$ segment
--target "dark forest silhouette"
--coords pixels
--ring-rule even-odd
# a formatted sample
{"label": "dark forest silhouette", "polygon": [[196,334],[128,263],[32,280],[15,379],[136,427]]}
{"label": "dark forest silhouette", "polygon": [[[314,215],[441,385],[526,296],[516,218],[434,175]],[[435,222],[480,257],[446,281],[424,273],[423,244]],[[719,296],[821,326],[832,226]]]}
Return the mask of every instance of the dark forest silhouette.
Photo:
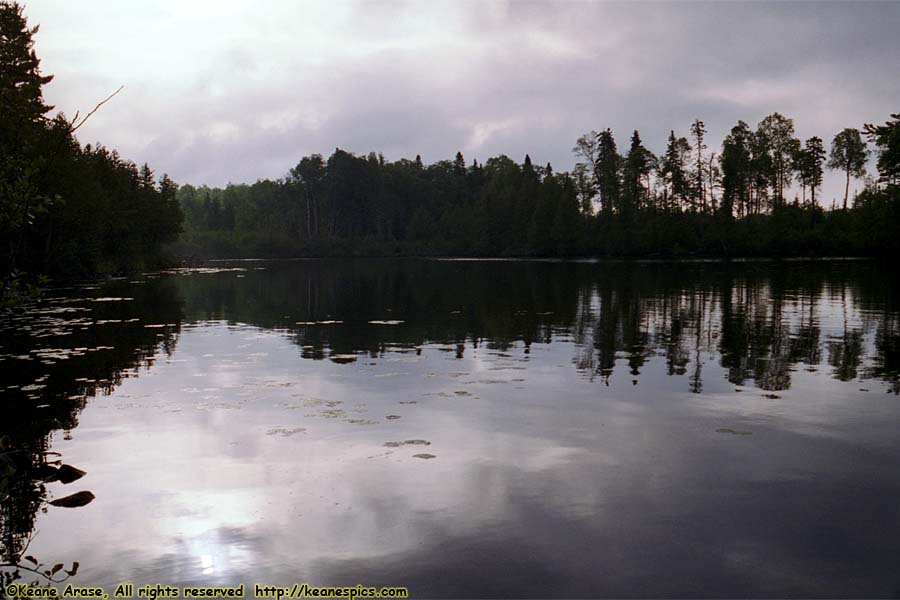
{"label": "dark forest silhouette", "polygon": [[[619,155],[611,130],[582,135],[574,150],[581,160],[571,172],[555,172],[551,165],[535,166],[527,154],[522,165],[503,155],[467,165],[462,155],[426,166],[419,157],[389,162],[375,152],[361,157],[337,148],[328,159],[316,154],[305,157],[283,178],[217,188],[182,186],[177,195],[185,217],[185,232],[178,247],[182,253],[211,257],[353,255],[575,256],[798,256],[881,255],[897,251],[900,198],[897,173],[900,121],[895,114],[887,125],[866,127],[879,149],[879,179],[869,178],[863,191],[849,199],[849,181],[864,174],[868,152],[860,130],[846,129],[836,136],[828,164],[846,174],[849,208],[826,210],[815,201],[823,176],[825,152],[821,138],[810,138],[803,147],[792,135],[793,122],[777,113],[765,118],[753,132],[741,121],[724,141],[721,155],[706,153],[701,120],[692,125],[693,143],[672,133],[665,153],[660,159],[644,147],[636,130],[626,155]],[[802,195],[789,200],[784,196],[788,185],[796,178]]]}
{"label": "dark forest silhouette", "polygon": [[175,196],[177,185],[164,174],[158,181],[148,165],[138,166],[99,144],[82,147],[73,134],[94,111],[69,119],[61,112],[54,117],[47,116],[53,108],[44,102],[41,87],[53,78],[42,75],[32,39],[38,27],[28,28],[21,6],[16,3],[0,2],[0,147],[0,307],[29,292],[36,273],[71,276],[105,273],[143,267],[160,261],[163,244],[173,241],[181,230],[182,217]]}

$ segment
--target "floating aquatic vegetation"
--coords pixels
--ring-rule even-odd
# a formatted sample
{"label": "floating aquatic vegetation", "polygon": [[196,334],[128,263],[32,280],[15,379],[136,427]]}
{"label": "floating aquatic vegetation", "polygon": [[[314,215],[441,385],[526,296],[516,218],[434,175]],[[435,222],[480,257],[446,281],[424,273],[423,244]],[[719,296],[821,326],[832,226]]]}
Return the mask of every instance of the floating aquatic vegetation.
{"label": "floating aquatic vegetation", "polygon": [[425,459],[431,459],[436,458],[436,455],[428,453],[420,453],[418,454],[414,454],[413,456],[414,458]]}
{"label": "floating aquatic vegetation", "polygon": [[[319,398],[314,398],[305,398],[299,402],[288,403],[284,402],[276,404],[276,406],[291,409],[304,408],[322,406],[333,408],[343,403],[343,401],[335,400],[327,400]],[[299,397],[303,398],[302,394],[293,394],[292,397]]]}
{"label": "floating aquatic vegetation", "polygon": [[379,454],[368,456],[365,458],[369,459],[388,456],[394,453],[390,450]]}
{"label": "floating aquatic vegetation", "polygon": [[737,430],[729,428],[720,428],[715,430],[718,433],[723,433],[735,435],[752,435],[752,432],[748,431]]}
{"label": "floating aquatic vegetation", "polygon": [[340,418],[345,416],[345,411],[338,409],[328,409],[320,412],[316,415],[305,415],[308,416],[320,416],[329,419],[335,419]]}
{"label": "floating aquatic vegetation", "polygon": [[91,312],[92,308],[82,307],[48,307],[46,308],[30,310],[30,314],[35,315],[39,315],[60,314],[78,312]]}
{"label": "floating aquatic vegetation", "polygon": [[343,364],[357,361],[358,356],[354,354],[334,354],[328,357],[333,362]]}
{"label": "floating aquatic vegetation", "polygon": [[29,352],[36,354],[38,359],[47,360],[51,359],[58,360],[65,360],[73,356],[79,356],[84,354],[84,351],[79,351],[63,349],[45,348],[40,349],[34,349]]}
{"label": "floating aquatic vegetation", "polygon": [[413,439],[409,440],[395,442],[386,442],[382,445],[385,447],[393,447],[391,448],[399,447],[405,445],[422,445],[426,446],[432,444],[429,441],[421,439]]}
{"label": "floating aquatic vegetation", "polygon": [[306,428],[295,428],[289,429],[281,427],[269,429],[265,434],[271,436],[277,435],[283,437],[289,437],[299,433],[306,433]]}
{"label": "floating aquatic vegetation", "polygon": [[223,267],[218,268],[212,267],[182,267],[184,268],[179,268],[163,270],[156,273],[144,274],[149,278],[154,278],[157,274],[176,275],[205,274],[212,274],[230,272],[245,272],[249,269],[236,267],[229,268]]}
{"label": "floating aquatic vegetation", "polygon": [[290,387],[295,385],[295,382],[285,381],[265,381],[261,386],[271,388],[284,387]]}

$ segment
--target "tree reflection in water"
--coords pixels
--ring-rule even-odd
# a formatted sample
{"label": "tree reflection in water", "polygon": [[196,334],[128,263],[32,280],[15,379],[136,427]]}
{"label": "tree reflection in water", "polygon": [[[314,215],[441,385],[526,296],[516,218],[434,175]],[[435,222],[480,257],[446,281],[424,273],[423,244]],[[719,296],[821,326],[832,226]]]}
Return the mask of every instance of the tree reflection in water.
{"label": "tree reflection in water", "polygon": [[[702,394],[709,381],[703,367],[718,364],[730,385],[755,387],[771,393],[790,389],[795,372],[826,369],[838,381],[882,379],[893,394],[900,392],[900,334],[896,279],[882,277],[877,264],[864,262],[718,263],[572,263],[536,261],[327,260],[239,263],[241,278],[231,269],[186,270],[54,291],[49,298],[23,313],[0,319],[0,361],[4,371],[0,428],[0,546],[4,583],[45,568],[25,558],[39,511],[72,509],[49,504],[79,491],[56,479],[64,458],[51,452],[52,436],[77,428],[79,414],[93,396],[109,394],[126,379],[152,368],[156,358],[173,354],[183,326],[216,321],[246,324],[281,332],[296,344],[302,359],[343,361],[352,370],[356,357],[378,357],[397,350],[446,350],[461,359],[472,348],[484,347],[501,352],[520,346],[529,361],[534,344],[572,344],[573,375],[603,386],[613,385],[613,373],[626,374],[631,386],[656,368],[672,379],[671,388]],[[84,495],[66,501],[72,506],[90,499]],[[67,576],[70,566],[59,568],[51,577]]]}

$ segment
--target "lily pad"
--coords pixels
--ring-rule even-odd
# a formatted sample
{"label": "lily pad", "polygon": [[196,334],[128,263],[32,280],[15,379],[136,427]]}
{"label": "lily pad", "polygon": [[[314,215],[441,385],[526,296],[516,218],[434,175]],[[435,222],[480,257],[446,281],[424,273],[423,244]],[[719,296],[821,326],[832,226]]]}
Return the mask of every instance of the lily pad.
{"label": "lily pad", "polygon": [[421,439],[410,439],[412,440],[384,442],[383,446],[392,448],[399,447],[403,445],[430,445],[431,442]]}

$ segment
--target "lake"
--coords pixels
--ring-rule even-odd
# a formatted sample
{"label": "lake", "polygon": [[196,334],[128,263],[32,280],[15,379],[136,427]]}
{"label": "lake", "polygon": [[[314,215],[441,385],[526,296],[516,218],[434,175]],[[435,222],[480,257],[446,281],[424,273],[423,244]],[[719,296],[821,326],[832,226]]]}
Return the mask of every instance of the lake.
{"label": "lake", "polygon": [[[113,588],[117,583],[193,585],[276,584],[406,586],[413,597],[855,596],[889,597],[900,593],[900,284],[875,262],[592,262],[356,259],[352,260],[232,261],[49,290],[45,300],[0,323],[2,503],[0,533],[5,561],[29,554],[45,565],[80,563],[70,583]],[[94,500],[77,508],[49,504],[85,490]],[[68,484],[53,469],[62,462],[86,473]]]}

